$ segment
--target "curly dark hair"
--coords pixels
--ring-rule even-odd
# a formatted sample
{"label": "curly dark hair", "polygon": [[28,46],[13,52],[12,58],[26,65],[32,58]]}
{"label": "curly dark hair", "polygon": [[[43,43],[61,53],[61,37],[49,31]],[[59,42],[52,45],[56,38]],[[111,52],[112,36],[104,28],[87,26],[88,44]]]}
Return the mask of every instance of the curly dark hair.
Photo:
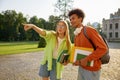
{"label": "curly dark hair", "polygon": [[79,19],[81,16],[82,20],[82,22],[85,16],[85,12],[84,14],[83,10],[77,8],[72,10],[68,13],[68,15],[69,17],[74,14],[76,14],[78,17]]}

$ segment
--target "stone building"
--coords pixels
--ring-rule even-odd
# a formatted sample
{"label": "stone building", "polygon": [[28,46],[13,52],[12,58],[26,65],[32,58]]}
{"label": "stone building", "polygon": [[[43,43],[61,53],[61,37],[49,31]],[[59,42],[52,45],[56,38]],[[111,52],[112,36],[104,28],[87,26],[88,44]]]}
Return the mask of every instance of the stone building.
{"label": "stone building", "polygon": [[111,12],[110,17],[110,19],[104,19],[103,17],[102,24],[102,31],[105,35],[107,40],[110,41],[120,41],[120,9],[119,7],[118,11],[113,14]]}

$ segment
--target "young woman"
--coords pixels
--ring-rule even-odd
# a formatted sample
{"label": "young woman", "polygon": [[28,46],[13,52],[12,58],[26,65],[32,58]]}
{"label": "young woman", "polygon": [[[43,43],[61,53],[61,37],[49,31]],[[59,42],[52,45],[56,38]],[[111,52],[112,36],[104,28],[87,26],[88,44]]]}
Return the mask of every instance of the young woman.
{"label": "young woman", "polygon": [[32,29],[35,30],[39,35],[40,33],[40,36],[44,38],[47,44],[46,45],[44,52],[45,52],[44,55],[43,61],[40,63],[42,63],[40,67],[39,75],[41,76],[43,80],[49,80],[50,77],[50,80],[59,80],[61,79],[61,75],[63,67],[63,64],[64,66],[67,62],[66,61],[62,64],[58,62],[57,61],[58,58],[63,50],[68,50],[68,55],[70,52],[71,46],[71,42],[69,36],[69,32],[68,25],[66,21],[61,20],[57,23],[56,30],[57,31],[49,31],[42,29],[38,27],[33,24],[23,24],[24,26],[25,31],[30,30],[28,29]]}

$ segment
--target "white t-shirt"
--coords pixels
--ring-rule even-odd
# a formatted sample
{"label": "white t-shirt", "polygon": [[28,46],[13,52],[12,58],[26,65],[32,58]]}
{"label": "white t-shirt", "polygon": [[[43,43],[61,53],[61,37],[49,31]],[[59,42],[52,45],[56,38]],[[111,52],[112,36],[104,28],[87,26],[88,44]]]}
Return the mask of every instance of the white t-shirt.
{"label": "white t-shirt", "polygon": [[58,38],[58,47],[57,44],[53,52],[53,58],[56,59],[57,59],[58,51],[58,49],[64,38],[62,39],[58,37],[57,40]]}

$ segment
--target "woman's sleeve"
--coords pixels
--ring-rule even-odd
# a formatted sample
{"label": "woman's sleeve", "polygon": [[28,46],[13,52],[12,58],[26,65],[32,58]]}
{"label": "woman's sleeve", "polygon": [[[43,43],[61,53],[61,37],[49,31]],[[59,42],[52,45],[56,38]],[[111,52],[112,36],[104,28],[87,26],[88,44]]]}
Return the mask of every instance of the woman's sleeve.
{"label": "woman's sleeve", "polygon": [[45,36],[41,35],[39,35],[45,39],[49,39],[51,35],[51,31],[44,30],[45,34]]}

